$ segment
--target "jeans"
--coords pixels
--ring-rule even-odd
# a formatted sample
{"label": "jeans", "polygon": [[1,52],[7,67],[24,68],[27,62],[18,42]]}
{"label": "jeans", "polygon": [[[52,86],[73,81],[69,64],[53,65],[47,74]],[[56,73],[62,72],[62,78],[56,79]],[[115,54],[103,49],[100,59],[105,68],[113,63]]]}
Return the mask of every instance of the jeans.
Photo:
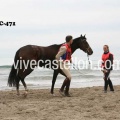
{"label": "jeans", "polygon": [[111,71],[106,72],[108,73],[104,73],[104,91],[108,91],[107,90],[109,84],[110,90],[110,91],[114,91],[113,85],[111,80],[110,79],[110,75]]}

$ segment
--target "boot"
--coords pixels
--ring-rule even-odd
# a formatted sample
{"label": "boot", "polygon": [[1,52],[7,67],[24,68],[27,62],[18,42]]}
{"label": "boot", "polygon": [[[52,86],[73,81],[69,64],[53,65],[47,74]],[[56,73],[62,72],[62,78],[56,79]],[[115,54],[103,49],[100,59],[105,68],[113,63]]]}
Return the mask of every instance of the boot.
{"label": "boot", "polygon": [[66,78],[63,83],[59,91],[60,93],[60,94],[64,96],[64,89],[67,83],[67,78]]}
{"label": "boot", "polygon": [[64,93],[66,97],[71,97],[69,93],[69,89],[71,80],[67,79],[67,81],[66,88]]}
{"label": "boot", "polygon": [[110,77],[108,83],[109,83],[110,91],[114,92],[113,84],[112,83],[110,79]]}
{"label": "boot", "polygon": [[103,81],[105,82],[104,85],[104,93],[107,93],[108,84],[108,80]]}

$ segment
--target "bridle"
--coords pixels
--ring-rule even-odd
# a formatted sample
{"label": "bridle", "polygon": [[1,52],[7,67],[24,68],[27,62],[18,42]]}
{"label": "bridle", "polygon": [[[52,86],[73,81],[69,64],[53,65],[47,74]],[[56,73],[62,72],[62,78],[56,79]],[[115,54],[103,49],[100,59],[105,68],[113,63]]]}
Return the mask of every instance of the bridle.
{"label": "bridle", "polygon": [[86,51],[89,64],[91,64],[89,58],[89,57],[88,53],[90,48],[89,45],[87,49],[86,47]]}
{"label": "bridle", "polygon": [[[85,51],[87,54],[87,56],[89,64],[92,64],[90,62],[88,53],[89,53],[90,46],[88,46]],[[82,42],[86,40],[84,39],[83,39]]]}
{"label": "bridle", "polygon": [[90,48],[89,45],[87,49],[86,47],[86,53],[88,54]]}

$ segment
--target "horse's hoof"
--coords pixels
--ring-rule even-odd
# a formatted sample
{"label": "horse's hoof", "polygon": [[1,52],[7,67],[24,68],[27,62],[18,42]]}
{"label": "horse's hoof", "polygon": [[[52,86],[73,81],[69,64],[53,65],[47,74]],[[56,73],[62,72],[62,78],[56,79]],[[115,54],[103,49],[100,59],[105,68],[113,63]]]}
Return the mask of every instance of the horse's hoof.
{"label": "horse's hoof", "polygon": [[29,90],[28,89],[24,90],[28,92]]}
{"label": "horse's hoof", "polygon": [[20,96],[20,93],[17,93],[17,96]]}
{"label": "horse's hoof", "polygon": [[65,96],[64,92],[60,90],[59,89],[59,93],[63,96]]}
{"label": "horse's hoof", "polygon": [[57,95],[53,94],[51,95],[54,97]]}
{"label": "horse's hoof", "polygon": [[28,92],[26,90],[24,94],[23,93],[24,97],[27,97]]}

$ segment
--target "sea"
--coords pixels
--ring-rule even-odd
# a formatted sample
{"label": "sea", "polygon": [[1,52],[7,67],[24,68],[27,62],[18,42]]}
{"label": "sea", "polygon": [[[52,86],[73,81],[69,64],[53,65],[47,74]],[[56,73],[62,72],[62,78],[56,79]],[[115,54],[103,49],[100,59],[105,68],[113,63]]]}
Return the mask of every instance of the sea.
{"label": "sea", "polygon": [[[80,88],[87,87],[100,86],[104,86],[103,74],[99,68],[98,70],[98,64],[97,60],[94,60],[92,65],[90,63],[89,65],[88,63],[86,68],[79,67],[78,65],[71,66],[71,73],[72,77],[71,84],[71,88]],[[53,72],[54,71],[50,69],[40,68],[35,68],[35,70],[29,75],[25,78],[25,81],[28,87],[28,89],[50,89],[52,84]],[[15,90],[15,88],[13,87],[9,87],[7,84],[9,74],[11,69],[11,65],[1,65],[0,68],[0,90]],[[113,85],[120,85],[120,72],[119,68],[117,71],[116,69],[112,71],[110,75],[113,83]],[[55,86],[55,88],[60,88],[62,84],[65,77],[59,74],[56,81]],[[22,84],[20,82],[20,89],[24,89]],[[91,69],[91,65],[92,67]]]}

